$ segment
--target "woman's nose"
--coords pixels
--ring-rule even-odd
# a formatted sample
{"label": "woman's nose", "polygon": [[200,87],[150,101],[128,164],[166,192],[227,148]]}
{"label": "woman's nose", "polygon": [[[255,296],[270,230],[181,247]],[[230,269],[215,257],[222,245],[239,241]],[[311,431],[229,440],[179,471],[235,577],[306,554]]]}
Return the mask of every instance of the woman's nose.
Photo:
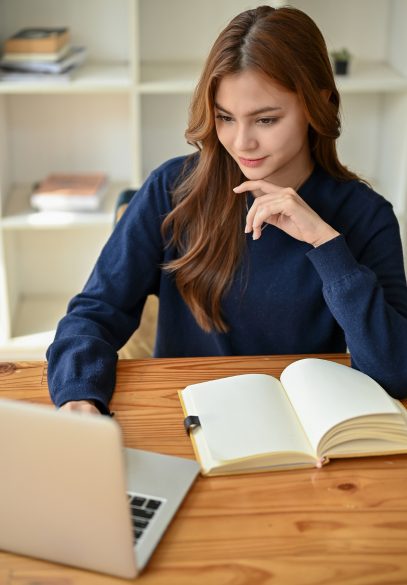
{"label": "woman's nose", "polygon": [[236,127],[236,133],[234,141],[234,145],[235,151],[242,154],[248,151],[253,150],[257,147],[257,141],[251,129],[244,125]]}

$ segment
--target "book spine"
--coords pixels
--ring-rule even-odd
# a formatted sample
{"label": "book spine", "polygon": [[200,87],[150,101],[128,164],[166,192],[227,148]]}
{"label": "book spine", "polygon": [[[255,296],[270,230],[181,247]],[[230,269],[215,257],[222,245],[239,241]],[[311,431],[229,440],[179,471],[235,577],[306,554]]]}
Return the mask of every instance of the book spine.
{"label": "book spine", "polygon": [[69,31],[66,31],[59,35],[54,35],[44,38],[33,39],[17,38],[10,38],[5,41],[3,45],[3,49],[5,53],[51,53],[59,51],[61,48],[69,42]]}

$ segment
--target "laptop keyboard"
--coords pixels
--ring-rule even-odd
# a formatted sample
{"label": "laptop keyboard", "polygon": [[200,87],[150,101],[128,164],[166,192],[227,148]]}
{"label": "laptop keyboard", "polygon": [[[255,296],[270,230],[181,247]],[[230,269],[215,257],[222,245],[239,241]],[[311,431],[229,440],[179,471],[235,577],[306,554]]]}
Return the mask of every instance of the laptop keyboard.
{"label": "laptop keyboard", "polygon": [[139,540],[142,536],[156,514],[163,502],[164,501],[139,494],[128,493],[133,529],[133,537],[135,542]]}

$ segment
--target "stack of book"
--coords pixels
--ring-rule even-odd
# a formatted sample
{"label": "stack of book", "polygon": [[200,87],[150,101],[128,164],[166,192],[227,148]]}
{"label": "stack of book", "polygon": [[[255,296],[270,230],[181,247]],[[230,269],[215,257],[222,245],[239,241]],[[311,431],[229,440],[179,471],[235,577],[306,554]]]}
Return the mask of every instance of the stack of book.
{"label": "stack of book", "polygon": [[3,53],[0,61],[1,73],[0,79],[7,81],[30,80],[47,80],[62,81],[69,80],[73,71],[86,59],[86,47],[71,46],[69,28],[63,28],[24,28],[4,41],[3,48]]}
{"label": "stack of book", "polygon": [[99,209],[107,190],[108,184],[108,178],[106,174],[99,172],[88,174],[52,174],[43,179],[40,183],[36,184],[30,198],[30,202],[33,207],[40,211],[95,211]]}

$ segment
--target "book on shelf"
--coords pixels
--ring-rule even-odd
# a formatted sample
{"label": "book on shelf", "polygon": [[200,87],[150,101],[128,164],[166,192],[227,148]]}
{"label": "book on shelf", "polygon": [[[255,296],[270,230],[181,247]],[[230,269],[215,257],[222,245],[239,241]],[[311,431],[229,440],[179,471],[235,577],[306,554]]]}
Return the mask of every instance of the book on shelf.
{"label": "book on shelf", "polygon": [[0,60],[0,67],[4,70],[10,71],[47,73],[52,74],[60,74],[77,67],[83,63],[86,57],[87,49],[83,46],[75,46],[70,48],[66,55],[57,61],[53,62],[49,61],[33,60]]}
{"label": "book on shelf", "polygon": [[20,30],[4,41],[2,50],[6,53],[56,53],[69,44],[70,38],[70,33],[67,27],[52,28],[52,27],[31,27]]}
{"label": "book on shelf", "polygon": [[108,179],[107,175],[101,172],[96,173],[82,174],[66,174],[58,173],[49,175],[43,180],[35,186],[30,198],[31,205],[36,209],[42,211],[94,211],[99,209],[107,190],[108,184]]}
{"label": "book on shelf", "polygon": [[67,45],[54,52],[50,52],[42,53],[44,52],[11,53],[3,53],[1,60],[2,64],[12,64],[22,62],[34,62],[54,63],[59,61],[69,54],[70,50],[70,45]]}
{"label": "book on shelf", "polygon": [[320,467],[335,458],[381,455],[407,452],[407,412],[400,402],[390,397],[380,385],[367,375],[347,366],[316,358],[305,358],[294,362],[284,369],[279,379],[267,374],[246,374],[190,385],[178,393],[185,416],[184,424],[189,433],[203,475],[218,475],[314,467]]}
{"label": "book on shelf", "polygon": [[63,73],[56,74],[15,71],[8,71],[0,70],[0,82],[11,82],[22,83],[26,82],[33,83],[69,83],[72,79],[72,72],[69,70]]}

